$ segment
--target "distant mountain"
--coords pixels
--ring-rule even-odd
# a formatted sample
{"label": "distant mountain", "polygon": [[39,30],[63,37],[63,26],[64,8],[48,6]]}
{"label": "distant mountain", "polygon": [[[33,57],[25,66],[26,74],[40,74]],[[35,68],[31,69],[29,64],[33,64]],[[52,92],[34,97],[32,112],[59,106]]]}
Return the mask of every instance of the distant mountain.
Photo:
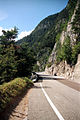
{"label": "distant mountain", "polygon": [[[56,52],[59,50],[57,50],[60,46],[59,45],[60,37],[62,32],[67,30],[67,28],[68,24],[72,17],[74,13],[75,8],[77,4],[77,1],[79,0],[69,0],[68,4],[67,4],[66,8],[64,8],[61,12],[54,15],[49,16],[40,22],[33,32],[29,35],[30,36],[25,37],[17,42],[17,44],[22,44],[24,42],[28,43],[29,47],[32,48],[32,49],[35,53],[38,63],[39,69],[40,71],[44,70],[45,67],[49,58],[50,54],[51,54],[53,49],[55,46],[56,43],[57,45],[55,53],[56,53],[56,56],[53,57],[54,58],[57,60],[58,57],[55,57],[60,53]],[[75,25],[72,26],[76,27]]]}

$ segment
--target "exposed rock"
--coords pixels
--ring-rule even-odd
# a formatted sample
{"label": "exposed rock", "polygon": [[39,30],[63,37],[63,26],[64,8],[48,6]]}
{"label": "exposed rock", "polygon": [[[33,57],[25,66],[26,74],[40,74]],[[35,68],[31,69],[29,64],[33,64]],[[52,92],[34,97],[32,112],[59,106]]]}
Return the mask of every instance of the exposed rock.
{"label": "exposed rock", "polygon": [[63,31],[62,30],[61,38],[60,36],[61,45],[63,45],[66,35],[67,37],[67,32]]}
{"label": "exposed rock", "polygon": [[40,62],[38,61],[37,60],[37,65],[40,66]]}
{"label": "exposed rock", "polygon": [[78,57],[77,64],[75,66],[71,67],[70,67],[69,63],[68,65],[66,61],[62,61],[60,64],[56,65],[55,64],[50,67],[51,68],[46,67],[45,72],[48,74],[54,75],[56,72],[57,76],[62,76],[66,78],[66,79],[73,80],[75,82],[80,83],[80,53]]}
{"label": "exposed rock", "polygon": [[73,21],[74,20],[76,11],[78,8],[79,1],[78,1],[75,9],[73,14],[71,18],[71,21],[69,21],[67,27],[67,31],[66,31],[68,36],[69,36],[71,40],[71,44],[74,45],[75,44],[77,35],[75,33],[74,35],[74,30],[72,28],[72,24],[71,24]]}
{"label": "exposed rock", "polygon": [[51,74],[52,69],[50,70],[51,69],[46,66],[45,71],[46,74]]}
{"label": "exposed rock", "polygon": [[78,3],[79,5],[78,1],[77,4],[73,14],[70,21],[68,22],[67,29],[66,31],[62,31],[60,39],[61,43],[61,46],[63,44],[66,37],[69,36],[71,40],[71,44],[74,45],[75,44],[77,35],[75,33],[74,35],[74,30],[72,28],[72,23],[75,17],[76,10],[78,9]]}
{"label": "exposed rock", "polygon": [[74,71],[73,80],[78,82],[79,84],[80,82],[80,53],[78,56],[77,64],[75,66]]}
{"label": "exposed rock", "polygon": [[[55,75],[56,73],[58,76],[62,76],[66,78],[66,79],[73,80],[75,82],[76,82],[80,83],[80,53],[78,57],[77,64],[76,65],[71,67],[69,64],[68,65],[66,61],[59,62],[61,63],[57,65],[56,65],[54,61],[56,60],[56,43],[55,45],[51,55],[49,59],[49,62],[52,62],[53,64],[49,69],[47,66],[45,70],[47,74]],[[62,44],[63,44],[66,37],[69,36],[71,41],[71,45],[73,46],[76,42],[76,38],[77,36],[78,35],[74,34],[74,30],[72,28],[72,24],[71,24],[73,21],[74,20],[76,11],[78,8],[79,1],[78,0],[76,7],[72,16],[71,20],[68,22],[66,31],[63,30],[61,34],[60,41],[62,46]]]}
{"label": "exposed rock", "polygon": [[48,61],[50,62],[48,63],[52,62],[53,64],[56,59],[56,42],[54,46],[54,47],[50,56]]}

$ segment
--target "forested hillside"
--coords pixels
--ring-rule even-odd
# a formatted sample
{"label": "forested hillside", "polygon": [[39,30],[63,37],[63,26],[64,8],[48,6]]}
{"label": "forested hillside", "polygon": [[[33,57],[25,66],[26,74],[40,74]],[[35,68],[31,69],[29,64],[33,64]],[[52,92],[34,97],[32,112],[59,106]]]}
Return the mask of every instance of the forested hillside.
{"label": "forested hillside", "polygon": [[[39,66],[35,65],[34,69],[36,70],[40,70],[40,71],[44,70],[45,67],[49,57],[53,49],[56,42],[58,43],[57,46],[58,50],[59,48],[60,47],[58,39],[60,38],[61,33],[63,30],[66,31],[67,25],[69,21],[70,21],[77,3],[77,0],[69,0],[68,4],[67,4],[66,8],[64,8],[61,12],[54,15],[49,16],[40,22],[38,26],[35,29],[30,35],[18,41],[17,44],[22,44],[24,42],[28,43],[30,48],[32,48],[35,53],[38,63]],[[59,58],[57,55],[57,59],[59,62]],[[69,63],[72,61],[68,61]],[[76,27],[75,24],[74,26]],[[76,17],[75,19],[77,19]],[[57,54],[59,54],[58,52]],[[58,46],[59,44],[59,47]]]}
{"label": "forested hillside", "polygon": [[[32,49],[35,53],[37,59],[40,63],[41,67],[42,70],[42,66],[44,63],[45,65],[48,59],[49,54],[50,56],[51,50],[53,47],[55,42],[54,41],[54,37],[51,41],[49,40],[48,40],[46,35],[48,31],[52,29],[52,28],[55,23],[56,17],[57,19],[58,14],[55,15],[52,15],[46,18],[42,21],[40,23],[31,34],[31,35],[28,36],[23,38],[23,39],[18,41],[17,44],[22,44],[24,42],[28,43],[29,47],[32,48]],[[35,69],[38,70],[38,66],[36,65],[35,64]]]}

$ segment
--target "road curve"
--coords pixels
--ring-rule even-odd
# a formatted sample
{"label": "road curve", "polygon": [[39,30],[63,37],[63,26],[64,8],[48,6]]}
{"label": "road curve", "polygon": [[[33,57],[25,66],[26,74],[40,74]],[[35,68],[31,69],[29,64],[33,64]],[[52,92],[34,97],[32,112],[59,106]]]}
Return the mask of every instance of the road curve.
{"label": "road curve", "polygon": [[63,120],[61,119],[60,119],[58,115],[56,113],[55,109],[52,108],[49,102],[44,94],[43,90],[41,89],[45,89],[44,90],[48,96],[53,105],[54,105],[64,120],[80,120],[80,90],[79,92],[80,88],[80,85],[69,81],[67,83],[66,80],[61,80],[61,81],[57,79],[56,80],[52,78],[53,79],[49,79],[52,77],[50,76],[44,75],[43,80],[38,82],[39,83],[35,83],[33,88],[30,91],[28,98],[29,103],[28,104],[28,116],[27,120]]}

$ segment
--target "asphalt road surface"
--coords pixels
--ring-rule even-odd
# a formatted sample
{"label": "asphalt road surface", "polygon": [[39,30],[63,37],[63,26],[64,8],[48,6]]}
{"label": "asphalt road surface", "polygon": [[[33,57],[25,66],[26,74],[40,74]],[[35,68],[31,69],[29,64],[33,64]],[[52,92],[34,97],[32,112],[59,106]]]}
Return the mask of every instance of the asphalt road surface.
{"label": "asphalt road surface", "polygon": [[38,81],[40,82],[34,84],[34,86],[30,91],[28,98],[29,103],[28,104],[28,118],[26,119],[31,120],[80,120],[80,86],[79,84],[64,80],[57,79],[53,79],[53,77],[51,76],[46,75],[42,75],[43,79],[44,80]]}

